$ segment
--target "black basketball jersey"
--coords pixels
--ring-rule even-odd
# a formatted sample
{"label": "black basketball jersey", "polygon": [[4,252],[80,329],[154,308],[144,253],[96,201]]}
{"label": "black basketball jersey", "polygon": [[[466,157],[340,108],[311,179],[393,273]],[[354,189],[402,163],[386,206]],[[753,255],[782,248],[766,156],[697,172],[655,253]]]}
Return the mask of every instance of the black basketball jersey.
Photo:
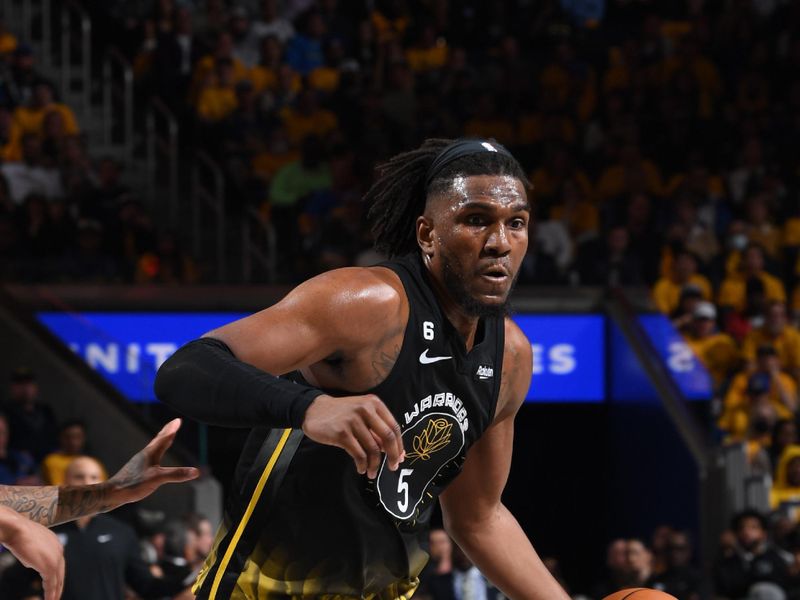
{"label": "black basketball jersey", "polygon": [[389,471],[384,458],[375,481],[357,473],[351,458],[343,450],[306,439],[301,430],[254,429],[240,458],[235,477],[235,491],[227,500],[224,520],[211,553],[194,589],[199,599],[276,599],[290,596],[392,600],[411,596],[418,583],[417,576],[427,561],[426,542],[430,512],[440,492],[459,473],[470,447],[492,422],[498,396],[504,344],[504,318],[481,318],[473,347],[468,353],[461,337],[441,311],[418,253],[382,264],[399,275],[409,302],[409,315],[401,349],[389,376],[371,391],[388,406],[401,427],[406,457],[396,472]]}

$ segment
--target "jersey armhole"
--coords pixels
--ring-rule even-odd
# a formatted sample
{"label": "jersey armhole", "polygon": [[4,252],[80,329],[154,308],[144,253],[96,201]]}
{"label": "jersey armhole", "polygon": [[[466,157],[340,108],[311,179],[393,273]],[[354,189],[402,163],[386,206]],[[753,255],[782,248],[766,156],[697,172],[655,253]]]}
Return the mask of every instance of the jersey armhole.
{"label": "jersey armhole", "polygon": [[497,325],[496,346],[496,365],[498,370],[499,376],[495,378],[494,388],[492,395],[492,402],[489,413],[490,415],[489,426],[494,423],[496,415],[497,407],[503,374],[503,367],[505,344],[505,317],[496,318]]}
{"label": "jersey armhole", "polygon": [[401,346],[394,364],[384,380],[371,388],[361,393],[374,393],[384,386],[392,384],[397,378],[397,374],[404,372],[409,375],[413,375],[413,370],[409,369],[406,371],[401,363],[406,353],[407,347],[411,342],[411,336],[416,324],[416,316],[411,301],[411,295],[408,288],[413,284],[413,279],[402,264],[387,261],[374,266],[381,268],[386,269],[396,274],[402,284],[408,305],[408,318],[404,331]]}

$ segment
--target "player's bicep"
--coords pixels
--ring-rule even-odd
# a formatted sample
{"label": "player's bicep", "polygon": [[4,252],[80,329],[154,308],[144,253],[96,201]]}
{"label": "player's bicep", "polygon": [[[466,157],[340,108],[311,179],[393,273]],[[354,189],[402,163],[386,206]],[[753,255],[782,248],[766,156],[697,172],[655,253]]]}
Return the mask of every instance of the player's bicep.
{"label": "player's bicep", "polygon": [[394,290],[366,269],[341,269],[320,275],[298,286],[276,305],[207,333],[204,337],[213,337],[225,342],[238,359],[274,374],[282,374],[319,361],[337,352],[360,347],[369,343],[370,337],[380,333],[374,323],[385,323],[395,314],[398,297]]}
{"label": "player's bicep", "polygon": [[203,337],[212,337],[223,341],[238,359],[273,374],[279,375],[322,359],[333,351],[325,346],[325,336],[316,323],[302,306],[293,306],[293,301],[286,305],[288,298],[274,306],[206,333]]}

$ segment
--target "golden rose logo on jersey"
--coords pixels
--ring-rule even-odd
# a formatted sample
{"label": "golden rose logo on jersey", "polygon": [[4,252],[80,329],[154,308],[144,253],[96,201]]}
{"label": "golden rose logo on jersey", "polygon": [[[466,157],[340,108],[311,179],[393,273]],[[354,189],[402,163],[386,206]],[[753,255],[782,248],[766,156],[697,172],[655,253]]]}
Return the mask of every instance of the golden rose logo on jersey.
{"label": "golden rose logo on jersey", "polygon": [[450,442],[451,437],[452,423],[448,423],[447,419],[436,419],[429,421],[426,428],[419,434],[414,436],[412,444],[413,451],[407,454],[406,457],[412,459],[410,464],[414,464],[418,460],[426,461],[430,459],[432,454],[444,447]]}

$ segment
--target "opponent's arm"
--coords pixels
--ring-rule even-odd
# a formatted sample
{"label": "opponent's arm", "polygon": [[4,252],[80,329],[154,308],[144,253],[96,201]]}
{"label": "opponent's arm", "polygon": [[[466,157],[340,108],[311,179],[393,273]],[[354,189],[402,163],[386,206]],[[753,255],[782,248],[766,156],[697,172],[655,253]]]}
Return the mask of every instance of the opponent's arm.
{"label": "opponent's arm", "polygon": [[26,518],[8,507],[0,506],[0,542],[25,566],[38,572],[42,580],[44,595],[44,600],[56,600],[60,598],[63,586],[65,565],[63,555],[63,548],[53,532]]}
{"label": "opponent's arm", "polygon": [[159,433],[145,448],[135,455],[112,477],[107,482],[82,486],[0,486],[0,504],[37,523],[48,527],[78,518],[112,510],[121,505],[139,500],[149,495],[163,484],[187,481],[196,478],[200,472],[194,467],[163,467],[159,464],[165,452],[171,445],[180,426],[180,419],[175,419],[163,427]]}
{"label": "opponent's arm", "polygon": [[389,411],[377,397],[368,395],[333,398],[312,387],[292,383],[275,376],[311,365],[336,354],[351,357],[377,347],[387,334],[405,326],[407,308],[396,289],[372,269],[347,268],[324,273],[298,286],[276,305],[212,331],[178,350],[158,371],[155,387],[158,398],[182,413],[204,422],[236,427],[270,426],[300,428],[315,441],[344,448],[353,458],[359,471],[375,477],[381,458],[381,450],[386,451],[390,468],[396,469],[403,453],[399,426]]}
{"label": "opponent's arm", "polygon": [[501,495],[506,483],[510,467],[513,442],[513,427],[514,417],[525,396],[530,380],[532,361],[530,344],[514,324],[506,326],[506,350],[503,364],[498,413],[493,424],[470,450],[461,473],[440,497],[445,528],[462,549],[487,578],[505,594],[514,600],[568,600],[568,596],[543,564],[518,522],[501,502]]}

